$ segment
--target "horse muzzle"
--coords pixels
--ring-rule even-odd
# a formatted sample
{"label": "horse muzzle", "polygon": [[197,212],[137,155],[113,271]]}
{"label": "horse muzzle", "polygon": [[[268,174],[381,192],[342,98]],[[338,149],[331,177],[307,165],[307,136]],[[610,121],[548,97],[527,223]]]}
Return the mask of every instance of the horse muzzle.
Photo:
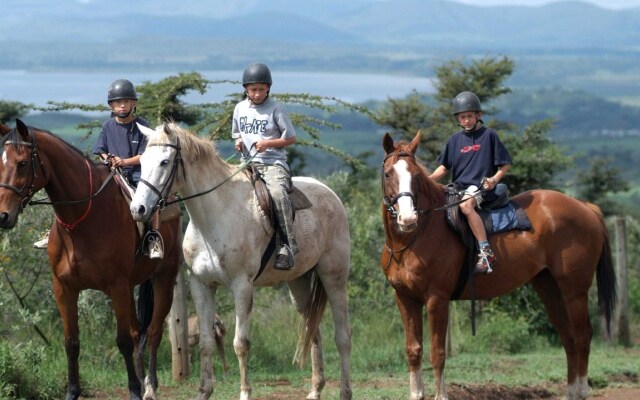
{"label": "horse muzzle", "polygon": [[10,229],[14,228],[17,223],[19,214],[17,213],[0,212],[0,228],[5,229]]}
{"label": "horse muzzle", "polygon": [[133,219],[138,222],[147,222],[150,218],[152,214],[152,209],[143,204],[137,204],[137,205],[132,202],[130,206],[130,211]]}
{"label": "horse muzzle", "polygon": [[417,212],[413,212],[413,213],[406,215],[399,214],[397,218],[397,224],[401,232],[410,232],[414,230],[417,226],[418,216]]}

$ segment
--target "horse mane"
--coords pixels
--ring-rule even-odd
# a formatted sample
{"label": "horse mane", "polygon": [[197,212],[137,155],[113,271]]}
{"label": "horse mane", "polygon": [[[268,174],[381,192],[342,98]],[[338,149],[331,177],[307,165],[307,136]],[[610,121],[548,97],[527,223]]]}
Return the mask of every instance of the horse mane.
{"label": "horse mane", "polygon": [[[47,135],[55,139],[79,155],[81,158],[86,159],[94,163],[96,163],[87,156],[87,155],[72,144],[68,142],[58,135],[55,134],[48,130],[34,127],[30,126],[27,126],[30,135],[34,137],[34,132]],[[13,146],[18,147],[19,145],[18,141],[23,141],[21,136],[16,128],[12,128],[0,141],[0,145],[4,146],[7,141],[14,141]],[[37,138],[36,143],[37,145]]]}
{"label": "horse mane", "polygon": [[164,129],[160,131],[160,134],[150,140],[149,144],[156,143],[164,143],[171,142],[171,137],[174,136],[179,140],[183,155],[190,168],[196,167],[204,169],[213,168],[223,168],[229,171],[232,171],[232,165],[226,162],[221,158],[217,149],[213,141],[202,138],[195,133],[182,127],[178,124],[174,122],[165,122]]}

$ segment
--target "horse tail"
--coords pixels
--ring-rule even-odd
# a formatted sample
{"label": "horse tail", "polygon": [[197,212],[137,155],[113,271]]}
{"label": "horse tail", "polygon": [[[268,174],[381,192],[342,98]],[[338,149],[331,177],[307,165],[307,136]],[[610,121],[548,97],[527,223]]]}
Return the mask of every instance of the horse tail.
{"label": "horse tail", "polygon": [[616,275],[612,258],[609,233],[603,219],[602,213],[599,207],[593,204],[589,203],[588,204],[598,216],[602,224],[603,230],[603,240],[601,256],[597,266],[596,275],[598,294],[598,304],[600,312],[605,317],[607,333],[611,336],[611,322],[617,301],[617,288]]}
{"label": "horse tail", "polygon": [[140,335],[140,350],[145,348],[147,337],[146,333],[152,319],[154,303],[154,296],[152,279],[148,279],[139,286],[137,305],[137,316]]}
{"label": "horse tail", "polygon": [[299,366],[303,366],[310,351],[312,341],[318,331],[327,302],[327,293],[317,273],[312,271],[311,294],[302,312],[302,317],[299,332],[299,338],[294,357],[294,362],[299,359]]}

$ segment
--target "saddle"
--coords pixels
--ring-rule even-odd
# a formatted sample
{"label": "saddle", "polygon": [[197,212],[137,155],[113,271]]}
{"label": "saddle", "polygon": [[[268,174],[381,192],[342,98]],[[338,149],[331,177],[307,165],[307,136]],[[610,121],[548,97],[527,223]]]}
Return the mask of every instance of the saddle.
{"label": "saddle", "polygon": [[[531,224],[523,208],[519,205],[510,199],[508,188],[505,184],[500,183],[495,187],[493,199],[489,201],[483,201],[478,212],[482,220],[488,235],[504,232],[515,229],[520,230],[531,230]],[[463,237],[471,233],[464,216],[460,211],[458,205],[447,208],[447,220],[451,228]],[[445,200],[446,204],[452,204],[458,202],[462,199],[464,192],[458,190],[452,185],[447,185],[445,193]]]}
{"label": "saddle", "polygon": [[[488,235],[514,230],[530,230],[532,226],[523,208],[510,199],[508,188],[504,183],[497,184],[492,197],[489,201],[483,201],[478,212],[482,220]],[[461,238],[466,248],[466,257],[454,291],[450,298],[454,300],[459,298],[470,277],[473,276],[472,272],[475,262],[477,243],[464,216],[460,211],[459,204],[446,209],[448,224]],[[445,187],[445,204],[455,204],[461,201],[464,193],[451,184]]]}
{"label": "saddle", "polygon": [[[277,222],[275,218],[275,213],[272,198],[265,182],[260,174],[250,165],[243,171],[249,177],[254,188],[258,206],[262,213],[268,217],[272,226],[277,227]],[[295,220],[295,211],[310,208],[312,204],[306,195],[301,190],[294,186],[289,193],[289,198],[292,204],[293,216]]]}

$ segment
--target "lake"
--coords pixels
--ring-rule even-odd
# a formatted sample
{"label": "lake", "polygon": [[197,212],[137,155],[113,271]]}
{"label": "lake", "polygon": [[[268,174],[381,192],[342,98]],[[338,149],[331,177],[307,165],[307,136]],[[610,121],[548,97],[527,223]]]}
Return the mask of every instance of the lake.
{"label": "lake", "polygon": [[[114,79],[127,78],[137,85],[145,81],[156,82],[172,75],[177,75],[177,72],[135,72],[131,73],[97,72],[37,72],[17,70],[0,70],[0,100],[13,101],[40,106],[45,106],[48,101],[88,104],[99,104],[106,101],[108,87]],[[338,98],[347,102],[358,103],[370,100],[385,100],[389,98],[402,98],[414,90],[422,92],[433,92],[432,78],[373,74],[274,71],[272,93],[303,93]],[[209,92],[202,96],[198,94],[189,94],[183,99],[188,103],[216,102],[224,99],[226,95],[240,91],[239,85],[225,84],[217,84],[210,87]],[[198,71],[206,80],[241,80],[242,71]]]}

